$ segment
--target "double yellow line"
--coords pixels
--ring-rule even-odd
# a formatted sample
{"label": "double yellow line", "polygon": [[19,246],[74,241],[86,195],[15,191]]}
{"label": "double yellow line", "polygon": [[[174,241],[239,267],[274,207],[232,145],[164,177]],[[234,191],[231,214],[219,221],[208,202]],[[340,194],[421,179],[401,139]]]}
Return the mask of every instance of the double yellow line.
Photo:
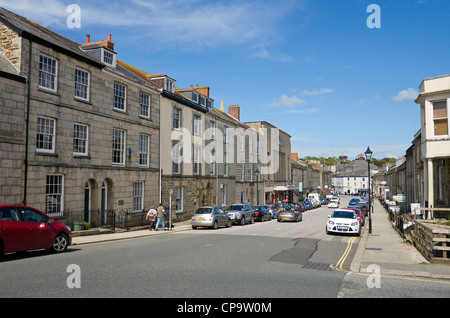
{"label": "double yellow line", "polygon": [[342,270],[342,267],[351,250],[353,244],[356,239],[356,238],[354,235],[349,241],[347,245],[347,247],[344,253],[341,257],[337,264],[335,266],[334,264],[334,269],[337,269]]}

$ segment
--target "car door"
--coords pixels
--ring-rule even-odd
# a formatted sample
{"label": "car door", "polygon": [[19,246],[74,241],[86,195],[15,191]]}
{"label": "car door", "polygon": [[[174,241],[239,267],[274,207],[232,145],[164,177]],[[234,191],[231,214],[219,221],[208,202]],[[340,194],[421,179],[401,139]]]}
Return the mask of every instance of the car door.
{"label": "car door", "polygon": [[26,233],[23,237],[24,242],[23,243],[28,251],[30,249],[35,249],[48,248],[52,246],[53,238],[53,230],[49,224],[49,220],[50,220],[47,216],[40,212],[31,208],[25,207],[18,207],[18,211],[21,217],[24,229]]}
{"label": "car door", "polygon": [[228,216],[219,206],[217,209],[218,214],[219,224],[220,225],[224,226],[227,225],[228,221]]}
{"label": "car door", "polygon": [[3,240],[4,244],[3,248],[5,253],[10,252],[20,251],[24,250],[23,236],[26,232],[20,219],[15,207],[0,207],[0,238]]}

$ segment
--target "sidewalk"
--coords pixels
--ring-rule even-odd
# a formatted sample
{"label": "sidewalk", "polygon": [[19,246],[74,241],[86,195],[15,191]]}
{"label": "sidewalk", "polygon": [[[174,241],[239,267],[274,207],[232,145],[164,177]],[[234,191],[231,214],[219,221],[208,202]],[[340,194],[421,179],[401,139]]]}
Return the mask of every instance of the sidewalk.
{"label": "sidewalk", "polygon": [[148,229],[131,231],[117,232],[113,233],[92,235],[84,236],[76,236],[72,238],[72,246],[95,243],[127,239],[143,237],[157,235],[161,235],[184,231],[192,229],[190,220],[187,221],[177,222],[172,223],[173,227],[172,230],[168,230],[168,222],[166,222],[166,231],[162,231],[161,227],[159,231],[149,231]]}
{"label": "sidewalk", "polygon": [[374,200],[374,207],[372,215],[372,234],[369,234],[369,222],[367,216],[363,234],[350,268],[351,272],[359,272],[364,273],[369,265],[374,264],[380,266],[381,274],[390,275],[396,275],[416,277],[442,279],[450,279],[450,264],[437,264],[428,262],[414,246],[404,242],[392,225],[390,220],[388,214],[378,200]]}

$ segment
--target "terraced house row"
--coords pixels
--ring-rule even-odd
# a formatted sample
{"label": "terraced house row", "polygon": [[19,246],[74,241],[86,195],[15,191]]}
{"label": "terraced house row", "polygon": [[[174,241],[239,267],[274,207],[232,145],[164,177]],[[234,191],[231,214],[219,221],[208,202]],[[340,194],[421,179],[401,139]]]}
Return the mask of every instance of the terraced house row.
{"label": "terraced house row", "polygon": [[[167,207],[171,201],[174,215],[189,217],[197,207],[204,205],[227,205],[237,202],[262,203],[291,197],[296,192],[292,182],[290,135],[264,121],[241,123],[239,105],[231,105],[226,112],[222,101],[217,109],[209,87],[191,86],[187,88],[177,88],[176,79],[164,74],[152,74],[119,60],[110,34],[106,40],[91,42],[90,35],[86,36],[86,43],[78,43],[0,7],[0,10],[0,147],[0,202],[31,205],[53,216],[62,215],[67,211],[84,211],[84,220],[95,226],[108,222],[107,210],[126,210],[137,214],[162,201]],[[269,163],[260,161],[260,155],[277,159],[277,169],[271,173],[261,173]],[[269,133],[261,139],[258,128],[265,128]],[[189,132],[190,141],[184,140],[180,135]],[[236,131],[244,132],[240,135],[229,135]]]}

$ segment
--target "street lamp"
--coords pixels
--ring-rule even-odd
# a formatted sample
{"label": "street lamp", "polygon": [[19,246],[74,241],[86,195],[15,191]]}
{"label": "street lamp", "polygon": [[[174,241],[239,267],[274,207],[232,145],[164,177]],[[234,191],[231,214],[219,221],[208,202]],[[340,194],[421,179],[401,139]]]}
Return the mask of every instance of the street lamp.
{"label": "street lamp", "polygon": [[257,180],[256,179],[257,191],[257,206],[259,206],[259,193],[258,186],[259,182],[260,170],[257,168],[255,171],[256,176]]}
{"label": "street lamp", "polygon": [[372,153],[373,154],[369,147],[368,147],[365,153],[365,157],[368,163],[368,174],[369,192],[369,234],[373,233],[372,232],[372,227],[371,210],[371,197],[370,178],[370,161],[372,157]]}

